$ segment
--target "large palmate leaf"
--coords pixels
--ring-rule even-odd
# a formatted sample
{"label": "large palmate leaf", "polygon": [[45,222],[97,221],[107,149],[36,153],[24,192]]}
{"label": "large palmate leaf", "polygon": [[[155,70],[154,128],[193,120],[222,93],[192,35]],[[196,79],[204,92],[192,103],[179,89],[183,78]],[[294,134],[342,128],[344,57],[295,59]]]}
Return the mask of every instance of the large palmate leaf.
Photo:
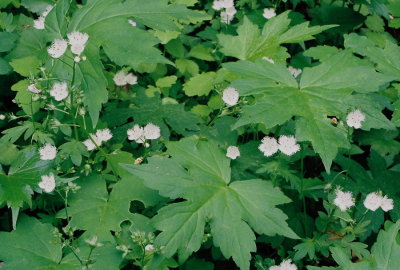
{"label": "large palmate leaf", "polygon": [[256,96],[255,104],[245,105],[241,116],[233,128],[253,123],[263,123],[267,129],[279,125],[296,116],[296,137],[302,141],[311,141],[315,150],[321,157],[326,169],[329,170],[331,164],[337,153],[339,148],[349,148],[350,144],[346,136],[347,132],[343,125],[332,126],[327,116],[335,116],[341,119],[345,119],[347,113],[354,108],[360,108],[366,115],[366,120],[363,129],[378,128],[390,129],[394,127],[390,122],[381,112],[384,106],[378,102],[371,93],[378,90],[379,86],[391,80],[387,76],[377,73],[374,68],[366,62],[355,57],[348,51],[342,51],[324,59],[321,64],[310,68],[305,68],[299,83],[295,80],[285,66],[278,63],[272,64],[267,61],[259,60],[255,62],[242,61],[225,64],[225,68],[242,77],[231,84],[238,89],[241,95],[245,96],[252,95]]}
{"label": "large palmate leaf", "polygon": [[[68,213],[72,217],[70,225],[86,231],[85,238],[89,238],[94,236],[98,237],[99,241],[113,241],[111,231],[120,231],[120,223],[126,220],[131,220],[134,224],[136,219],[142,218],[139,214],[133,214],[129,211],[130,201],[135,200],[141,200],[147,205],[152,198],[151,194],[142,192],[142,190],[133,188],[138,180],[132,177],[126,178],[115,184],[110,194],[107,191],[105,180],[99,175],[94,175],[84,178],[76,183],[82,188],[69,199]],[[65,218],[65,211],[61,210],[58,216]]]}
{"label": "large palmate leaf", "polygon": [[167,143],[168,152],[173,158],[157,157],[150,158],[148,164],[139,166],[125,165],[129,172],[143,179],[145,184],[150,188],[158,190],[160,194],[171,199],[184,198],[184,202],[174,203],[162,208],[153,220],[155,227],[162,232],[155,240],[155,244],[164,247],[165,256],[169,257],[178,252],[182,261],[186,260],[192,253],[200,248],[206,224],[210,224],[214,245],[220,248],[225,257],[231,257],[241,269],[249,269],[250,253],[256,251],[255,236],[252,229],[260,234],[274,235],[278,234],[293,238],[297,238],[296,234],[290,229],[285,221],[286,215],[274,206],[291,201],[280,190],[273,187],[270,181],[258,179],[232,182],[229,161],[215,143],[208,141],[201,141],[190,137],[177,142]]}
{"label": "large palmate leaf", "polygon": [[0,171],[0,204],[6,203],[10,207],[17,208],[22,207],[24,202],[31,204],[31,196],[33,193],[32,188],[36,187],[41,180],[41,176],[47,174],[51,168],[52,162],[40,160],[40,156],[36,148],[29,148],[19,152],[18,156],[12,164],[7,175]]}
{"label": "large palmate leaf", "polygon": [[234,36],[222,34],[218,35],[219,42],[223,47],[221,50],[225,55],[232,56],[242,60],[253,60],[265,57],[283,61],[289,56],[285,48],[281,46],[281,44],[290,43],[297,43],[315,38],[313,36],[327,29],[334,27],[333,25],[319,26],[308,27],[308,21],[290,28],[289,10],[273,18],[266,22],[261,32],[247,17],[245,17],[242,25],[237,28],[238,36]]}
{"label": "large palmate leaf", "polygon": [[378,235],[377,241],[373,246],[371,251],[376,260],[376,270],[393,270],[398,269],[399,265],[398,264],[398,259],[400,256],[400,245],[398,242],[398,236],[400,228],[400,221],[398,221],[394,224],[390,224],[389,228],[385,230],[381,230]]}
{"label": "large palmate leaf", "polygon": [[18,223],[18,229],[12,232],[0,232],[0,260],[5,262],[5,266],[4,269],[14,270],[29,269],[35,270],[44,269],[77,270],[82,268],[70,264],[60,263],[62,256],[62,248],[59,239],[55,238],[53,232],[53,227],[48,224],[41,224],[37,219],[24,216],[22,216]]}

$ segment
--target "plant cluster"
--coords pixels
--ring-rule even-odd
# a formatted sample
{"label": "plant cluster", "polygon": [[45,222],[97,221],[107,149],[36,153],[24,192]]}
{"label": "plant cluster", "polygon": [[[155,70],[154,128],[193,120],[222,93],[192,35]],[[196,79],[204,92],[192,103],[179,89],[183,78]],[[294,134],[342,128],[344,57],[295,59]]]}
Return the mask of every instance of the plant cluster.
{"label": "plant cluster", "polygon": [[229,269],[284,270],[398,270],[400,251],[400,145],[399,138],[400,116],[400,2],[396,0],[55,0],[0,0],[0,152],[0,269],[31,270],[57,269],[74,270],[88,269],[197,270]]}

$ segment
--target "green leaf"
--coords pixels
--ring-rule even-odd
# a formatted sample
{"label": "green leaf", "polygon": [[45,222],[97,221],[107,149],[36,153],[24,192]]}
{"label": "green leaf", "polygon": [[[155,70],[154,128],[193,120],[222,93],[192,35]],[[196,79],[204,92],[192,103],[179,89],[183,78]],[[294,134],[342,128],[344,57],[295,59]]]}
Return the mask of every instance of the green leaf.
{"label": "green leaf", "polygon": [[397,262],[400,255],[400,246],[398,242],[398,235],[400,228],[400,221],[395,222],[397,223],[391,225],[388,229],[380,231],[376,242],[371,249],[372,253],[376,260],[376,270],[394,270],[398,268]]}
{"label": "green leaf", "polygon": [[268,128],[283,124],[295,115],[296,136],[299,141],[311,141],[315,151],[320,155],[327,171],[329,171],[332,161],[336,157],[339,148],[349,148],[350,144],[347,138],[347,130],[342,126],[333,126],[327,116],[336,116],[340,119],[345,119],[348,112],[359,107],[367,116],[363,129],[378,128],[394,129],[393,125],[382,113],[383,107],[369,92],[378,91],[381,85],[390,81],[389,77],[376,72],[370,64],[353,56],[349,51],[342,51],[323,60],[320,65],[304,69],[299,85],[284,65],[278,63],[272,64],[267,61],[259,60],[254,63],[245,61],[225,64],[226,69],[243,78],[233,82],[232,85],[239,90],[242,96],[255,95],[256,99],[254,104],[245,105],[242,109],[243,113],[233,128],[237,128],[244,125],[262,123]]}
{"label": "green leaf", "polygon": [[274,206],[291,201],[280,191],[272,186],[271,182],[257,179],[231,182],[231,173],[228,159],[214,142],[199,141],[193,138],[187,138],[177,142],[167,143],[168,153],[173,158],[154,157],[149,159],[149,164],[139,166],[124,165],[128,171],[144,180],[145,185],[159,191],[161,195],[174,199],[185,198],[184,202],[174,203],[162,208],[153,220],[156,229],[162,231],[155,240],[155,244],[164,247],[165,256],[169,257],[178,251],[181,261],[186,260],[192,253],[200,248],[206,223],[210,224],[214,245],[219,247],[223,255],[227,258],[231,257],[241,269],[249,269],[250,253],[256,250],[254,233],[251,228],[259,234],[273,235],[278,234],[293,238],[297,238],[296,234],[289,228],[285,221],[286,215]]}
{"label": "green leaf", "polygon": [[9,63],[13,68],[16,72],[23,76],[28,77],[32,75],[36,75],[39,71],[39,67],[42,65],[41,61],[34,56],[31,56],[22,58],[16,59],[14,59]]}
{"label": "green leaf", "polygon": [[16,41],[18,36],[14,34],[6,32],[0,32],[0,52],[7,52],[14,48],[15,44]]}
{"label": "green leaf", "polygon": [[[94,236],[98,237],[99,241],[113,241],[111,231],[117,232],[121,230],[120,225],[123,221],[133,219],[140,214],[132,214],[129,210],[131,200],[142,200],[146,205],[154,200],[149,195],[149,200],[145,197],[151,193],[145,193],[140,189],[132,189],[137,179],[130,177],[122,180],[115,184],[110,194],[108,194],[105,180],[99,175],[92,175],[87,177],[82,177],[76,183],[82,188],[75,194],[71,195],[69,202],[68,212],[71,217],[70,225],[86,231],[84,235],[85,238],[90,238]],[[61,210],[57,216],[65,218],[65,211]]]}
{"label": "green leaf", "polygon": [[199,96],[208,95],[213,88],[214,86],[214,81],[216,77],[216,73],[214,72],[208,72],[200,74],[199,74],[191,78],[189,81],[184,84],[183,89],[186,95],[189,96],[195,96],[195,95]]}
{"label": "green leaf", "polygon": [[17,231],[9,232],[0,232],[0,242],[2,243],[0,246],[0,260],[4,261],[7,269],[13,270],[28,269],[36,270],[43,269],[62,269],[66,270],[81,269],[68,264],[60,264],[62,256],[62,248],[59,239],[55,238],[52,232],[55,229],[50,225],[41,223],[35,218],[28,217],[24,215],[19,219]]}
{"label": "green leaf", "polygon": [[264,26],[262,31],[246,17],[243,19],[243,24],[238,27],[238,36],[234,36],[223,34],[217,34],[219,42],[222,46],[221,52],[228,56],[232,56],[242,60],[254,60],[264,57],[268,57],[282,62],[289,56],[286,52],[286,49],[280,45],[286,43],[296,43],[308,40],[313,39],[313,35],[317,34],[327,29],[334,27],[333,25],[308,27],[308,22],[303,23],[290,28],[289,10],[267,21]]}
{"label": "green leaf", "polygon": [[40,157],[37,149],[33,148],[29,148],[19,152],[18,156],[12,164],[7,175],[0,173],[0,204],[6,202],[9,207],[22,207],[24,202],[25,202],[31,205],[31,197],[33,193],[32,188],[36,188],[37,184],[41,181],[41,176],[48,174],[53,162],[40,160]]}

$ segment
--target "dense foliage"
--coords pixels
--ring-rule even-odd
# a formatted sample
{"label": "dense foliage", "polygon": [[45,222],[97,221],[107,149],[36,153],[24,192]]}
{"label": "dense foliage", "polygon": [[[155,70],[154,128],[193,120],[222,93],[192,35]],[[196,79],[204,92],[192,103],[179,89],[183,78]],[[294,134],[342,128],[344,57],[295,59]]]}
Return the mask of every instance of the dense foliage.
{"label": "dense foliage", "polygon": [[400,116],[400,0],[55,0],[0,0],[0,152],[0,269],[20,270],[71,269],[216,270],[220,269],[293,270],[398,270],[400,266],[400,145],[399,138]]}

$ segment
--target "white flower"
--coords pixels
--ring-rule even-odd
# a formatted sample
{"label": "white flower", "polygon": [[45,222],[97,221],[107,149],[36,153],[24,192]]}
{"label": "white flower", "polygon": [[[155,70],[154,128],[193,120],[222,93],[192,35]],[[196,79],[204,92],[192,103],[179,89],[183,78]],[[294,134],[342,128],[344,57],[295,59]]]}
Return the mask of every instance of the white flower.
{"label": "white flower", "polygon": [[40,159],[43,160],[53,160],[56,156],[57,152],[57,148],[54,146],[48,143],[46,143],[43,147],[39,149]]}
{"label": "white flower", "polygon": [[296,78],[297,77],[302,73],[302,70],[301,69],[297,69],[291,66],[289,66],[288,69],[289,71],[292,75],[293,76]]}
{"label": "white flower", "polygon": [[240,152],[238,147],[234,146],[229,146],[227,149],[227,151],[226,156],[231,159],[235,160],[236,158],[240,156]]}
{"label": "white flower", "polygon": [[52,44],[47,50],[49,54],[52,58],[58,58],[62,56],[65,52],[68,46],[68,42],[64,40],[60,39],[56,39]]}
{"label": "white flower", "polygon": [[1,121],[6,119],[6,116],[4,114],[0,114],[0,119]]}
{"label": "white flower", "polygon": [[45,17],[41,16],[39,18],[33,21],[33,27],[39,30],[41,30],[45,29]]}
{"label": "white flower", "polygon": [[97,144],[97,146],[100,146],[102,142],[100,138],[93,134],[89,134],[90,138],[84,141],[83,142],[83,143],[86,147],[88,151],[91,151],[95,149]]}
{"label": "white flower", "polygon": [[271,59],[267,57],[262,57],[262,59],[271,63],[272,64],[276,63],[274,61],[274,60]]}
{"label": "white flower", "polygon": [[127,76],[124,71],[123,72],[122,70],[115,74],[115,75],[113,79],[116,85],[119,86],[123,86],[127,84],[126,76],[127,78]]}
{"label": "white flower", "polygon": [[135,126],[131,129],[128,129],[127,132],[128,138],[129,140],[133,140],[137,142],[138,143],[144,143],[145,140],[144,135],[144,129],[138,125],[133,125]]}
{"label": "white flower", "polygon": [[392,210],[394,207],[393,200],[389,198],[385,195],[382,199],[381,206],[382,210],[386,212]]}
{"label": "white flower", "polygon": [[267,19],[270,19],[276,16],[276,13],[274,9],[272,8],[265,8],[263,12],[263,17]]}
{"label": "white flower", "polygon": [[361,121],[362,122],[365,120],[365,116],[361,111],[357,109],[349,113],[346,118],[346,122],[349,127],[353,127],[356,129],[358,129],[362,127]]}
{"label": "white flower", "polygon": [[232,106],[236,105],[239,99],[239,95],[238,91],[234,88],[233,87],[229,87],[225,89],[224,89],[222,97],[223,101],[227,104],[231,106]]}
{"label": "white flower", "polygon": [[261,141],[262,143],[260,144],[258,148],[264,155],[264,156],[269,157],[273,155],[278,151],[279,147],[278,143],[276,139],[272,137],[265,136]]}
{"label": "white flower", "polygon": [[154,246],[150,244],[149,244],[145,246],[145,250],[148,251],[153,251],[154,250]]}
{"label": "white flower", "polygon": [[374,192],[367,195],[364,201],[364,206],[368,209],[372,211],[376,211],[382,205],[383,197],[377,193],[375,192]]}
{"label": "white flower", "polygon": [[68,86],[66,82],[57,82],[55,83],[54,83],[51,90],[50,91],[50,95],[53,96],[56,101],[60,101],[68,97]]}
{"label": "white flower", "polygon": [[155,140],[153,139],[158,139],[160,136],[160,127],[151,123],[148,123],[144,128],[143,134],[146,139]]}
{"label": "white flower", "polygon": [[283,135],[279,137],[278,142],[279,146],[279,150],[283,153],[288,156],[290,156],[299,151],[300,150],[300,146],[301,145],[297,144],[296,139],[294,136],[289,136]]}
{"label": "white flower", "polygon": [[35,84],[30,84],[27,89],[28,91],[34,93],[34,94],[38,94],[42,91],[36,87]]}
{"label": "white flower", "polygon": [[107,129],[97,130],[96,135],[96,137],[100,140],[98,141],[105,142],[111,139],[112,138],[112,134],[110,130],[111,129],[105,128]]}
{"label": "white flower", "polygon": [[137,24],[134,20],[130,19],[128,19],[128,23],[134,27],[138,26],[137,25]]}
{"label": "white flower", "polygon": [[81,60],[82,59],[78,56],[75,56],[74,58],[74,62],[79,63]]}
{"label": "white flower", "polygon": [[126,75],[125,79],[128,84],[132,85],[137,84],[137,76],[133,75],[135,74],[130,73]]}
{"label": "white flower", "polygon": [[41,176],[41,182],[39,182],[38,186],[44,190],[44,191],[48,193],[52,192],[55,188],[56,184],[55,182],[55,178],[53,174],[48,174],[50,175],[45,175]]}
{"label": "white flower", "polygon": [[226,24],[230,24],[230,23],[234,18],[235,13],[236,15],[236,11],[235,7],[231,7],[226,9],[220,14],[221,18],[221,22]]}
{"label": "white flower", "polygon": [[334,200],[334,204],[342,210],[340,211],[345,211],[351,207],[354,206],[354,201],[352,197],[352,193],[350,192],[344,192],[339,189],[337,189],[336,192],[336,196]]}
{"label": "white flower", "polygon": [[279,146],[279,150],[286,155],[290,156],[294,154],[300,150],[300,146],[299,143],[298,145],[294,136],[289,136],[283,135],[279,137],[278,142]]}
{"label": "white flower", "polygon": [[86,55],[85,57],[84,55],[82,58],[83,61],[86,61],[87,59]]}
{"label": "white flower", "polygon": [[76,31],[68,34],[68,41],[71,46],[71,52],[75,54],[80,55],[84,50],[87,42],[89,38],[89,36],[87,33],[83,33],[78,31]]}
{"label": "white flower", "polygon": [[234,7],[234,1],[232,0],[214,0],[212,7],[213,9],[218,11],[224,8],[226,8],[225,9]]}
{"label": "white flower", "polygon": [[45,28],[45,19],[49,13],[53,8],[53,6],[49,5],[45,10],[39,17],[38,19],[34,20],[34,28],[41,30]]}
{"label": "white flower", "polygon": [[282,261],[280,265],[278,266],[273,266],[268,269],[270,270],[297,270],[297,266],[296,265],[292,263],[291,259],[287,260]]}

